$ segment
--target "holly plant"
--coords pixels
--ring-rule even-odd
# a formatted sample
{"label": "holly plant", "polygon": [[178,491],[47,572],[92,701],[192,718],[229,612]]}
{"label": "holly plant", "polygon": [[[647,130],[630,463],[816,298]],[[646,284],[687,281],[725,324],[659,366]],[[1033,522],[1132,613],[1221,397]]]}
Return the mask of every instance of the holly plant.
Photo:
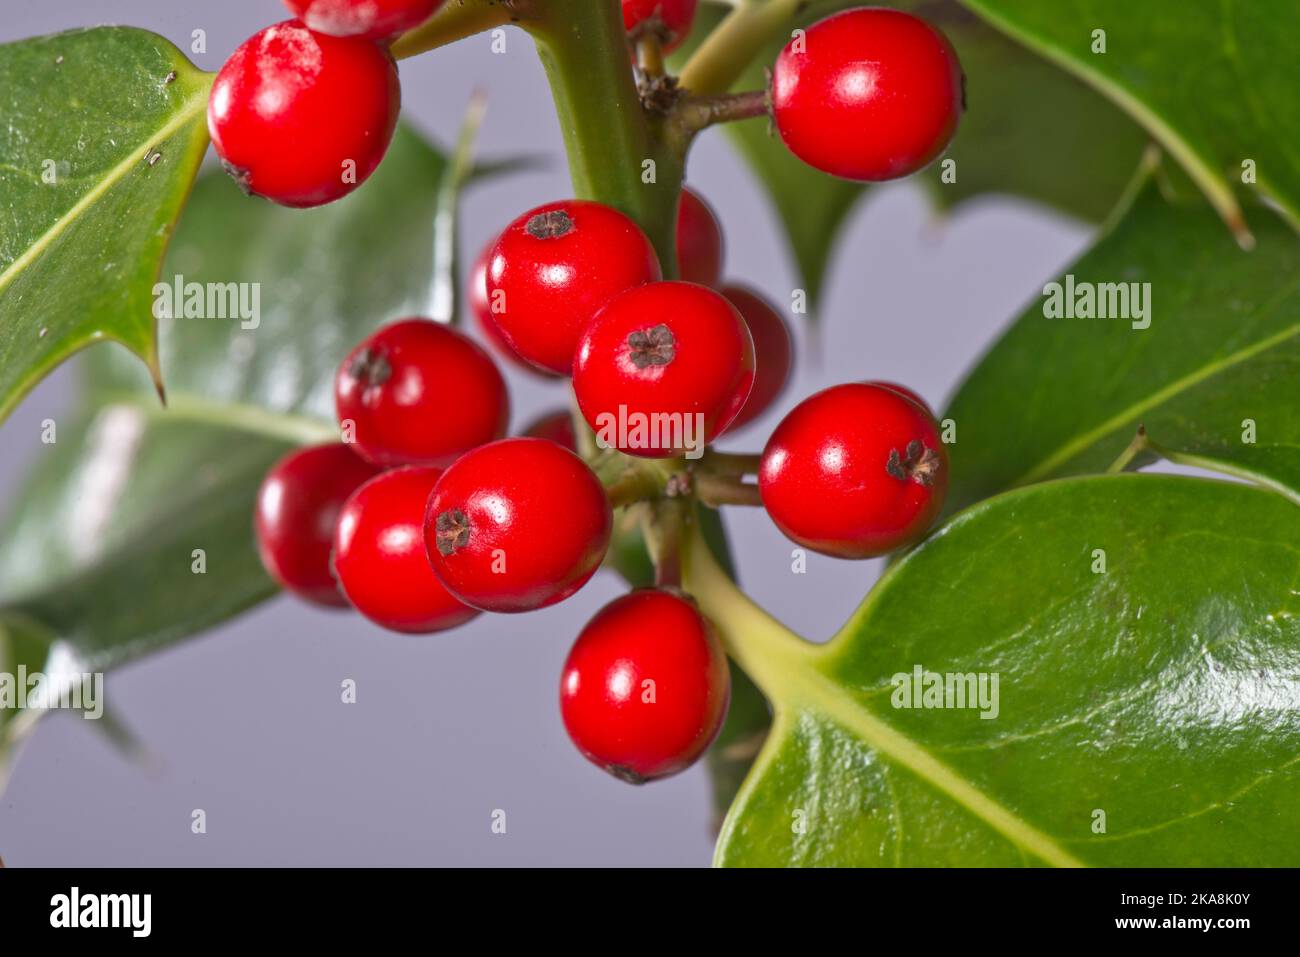
{"label": "holly plant", "polygon": [[[1263,865],[1300,863],[1300,241],[1300,104],[1294,81],[1300,18],[1292,0],[1055,3],[1014,0],[924,0],[870,8],[826,0],[286,0],[292,19],[263,28],[209,76],[158,35],[117,26],[74,31],[0,46],[0,414],[66,357],[104,339],[83,357],[84,400],[20,492],[0,533],[0,650],[8,672],[98,673],[172,645],[285,590],[303,601],[351,609],[385,629],[422,635],[574,600],[602,566],[626,577],[632,590],[593,613],[558,675],[560,715],[575,746],[599,770],[647,787],[706,758],[724,814],[715,859],[725,865]],[[989,193],[1013,194],[1097,225],[1094,247],[1038,293],[938,411],[905,385],[884,381],[825,383],[743,454],[745,428],[780,397],[795,361],[790,323],[814,312],[841,224],[869,183],[911,177],[944,209]],[[565,141],[573,196],[533,196],[474,263],[463,297],[476,334],[460,328],[455,263],[457,197],[466,182],[504,176],[512,165],[473,162],[477,102],[450,154],[401,123],[399,61],[512,25],[535,41]],[[849,561],[891,555],[887,570],[840,632],[824,643],[795,635],[737,584],[717,510],[749,506],[789,537],[795,564],[810,550]],[[722,125],[773,199],[802,279],[787,304],[723,280],[723,231],[706,198],[682,186],[693,141]],[[507,438],[510,403],[500,361],[572,383],[573,403]],[[256,282],[265,290],[260,327],[191,322]],[[10,745],[41,709],[0,711]],[[1139,471],[1160,459],[1196,467],[1189,476]],[[210,141],[222,167],[198,175]]]}

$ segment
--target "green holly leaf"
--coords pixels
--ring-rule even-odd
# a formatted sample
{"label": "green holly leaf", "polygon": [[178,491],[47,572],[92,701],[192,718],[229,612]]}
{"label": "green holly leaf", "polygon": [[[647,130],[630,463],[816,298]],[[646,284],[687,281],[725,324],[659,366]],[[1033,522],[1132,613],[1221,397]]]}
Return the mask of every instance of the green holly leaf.
{"label": "green holly leaf", "polygon": [[0,420],[49,370],[86,345],[101,340],[118,341],[143,361],[160,384],[151,293],[166,247],[207,146],[206,105],[211,76],[199,71],[166,39],[139,29],[105,27],[70,32],[0,45],[0,174],[0,350]]}
{"label": "green holly leaf", "polygon": [[[965,72],[969,108],[945,157],[956,161],[946,183],[940,162],[915,175],[939,207],[947,211],[974,197],[991,193],[1023,196],[1092,223],[1103,220],[1130,179],[1146,139],[1141,129],[1097,92],[1044,59],[999,34],[951,0],[920,0],[899,5],[929,19],[943,30],[957,50]],[[811,303],[818,300],[842,227],[868,186],[823,174],[796,158],[762,120],[728,124],[726,131],[769,193],[781,218]],[[736,90],[765,88],[767,71],[790,35],[787,29],[764,49],[734,86]],[[806,26],[833,13],[861,4],[842,0],[819,0],[806,6],[790,23],[790,29]],[[726,10],[711,4],[702,8],[692,43],[672,60],[679,67],[710,28],[721,21]]]}
{"label": "green holly leaf", "polygon": [[[1256,218],[1257,248],[1247,253],[1237,247],[1205,204],[1170,205],[1149,182],[1141,186],[1113,229],[1039,295],[968,376],[945,413],[956,426],[956,442],[949,446],[952,468],[951,501],[960,506],[1006,488],[1057,476],[1102,471],[1118,459],[1144,425],[1149,449],[1179,461],[1220,470],[1274,487],[1300,502],[1300,292],[1292,278],[1300,271],[1300,244],[1285,224],[1265,213]],[[1111,309],[1109,291],[1130,296],[1126,318],[1048,318],[1045,313],[1068,301],[1077,313],[1099,289]],[[1137,302],[1144,302],[1147,318],[1138,318]]]}
{"label": "green holly leaf", "polygon": [[102,672],[179,641],[270,597],[275,588],[260,566],[253,541],[252,512],[257,488],[270,465],[294,446],[337,438],[329,389],[338,361],[355,342],[385,321],[427,308],[450,251],[434,242],[440,195],[447,218],[449,162],[403,126],[378,172],[350,197],[311,211],[289,210],[247,197],[219,170],[199,179],[167,260],[163,278],[185,290],[234,290],[230,303],[259,304],[256,317],[231,305],[225,318],[178,315],[161,325],[162,358],[169,382],[168,403],[164,409],[138,365],[115,350],[96,350],[85,357],[85,393],[80,412],[58,424],[57,440],[11,504],[11,512],[0,528],[0,643],[18,647],[29,668],[38,669],[56,650],[63,667]]}
{"label": "green holly leaf", "polygon": [[1300,227],[1300,158],[1293,147],[1300,139],[1300,98],[1295,94],[1294,65],[1300,55],[1300,10],[1292,0],[1203,0],[1174,15],[1156,5],[1120,0],[1095,0],[1086,4],[1036,4],[1005,0],[962,0],[992,25],[1090,83],[1142,124],[1188,172],[1244,244],[1250,237],[1234,191],[1244,184],[1274,201],[1294,227]]}
{"label": "green holly leaf", "polygon": [[716,620],[729,622],[728,640],[762,661],[753,672],[775,700],[773,731],[724,824],[715,859],[722,865],[1073,866],[1285,866],[1300,860],[1300,819],[1293,813],[1300,766],[1300,603],[1294,585],[1300,572],[1300,508],[1273,493],[1246,485],[1162,475],[1124,475],[1062,480],[998,496],[962,514],[891,569],[829,646],[802,644],[704,568],[693,583]]}

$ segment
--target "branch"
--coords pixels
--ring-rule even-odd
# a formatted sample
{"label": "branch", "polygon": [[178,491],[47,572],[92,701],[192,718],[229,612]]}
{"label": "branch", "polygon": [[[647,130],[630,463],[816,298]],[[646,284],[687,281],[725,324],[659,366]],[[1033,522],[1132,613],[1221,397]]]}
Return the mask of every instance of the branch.
{"label": "branch", "polygon": [[680,86],[696,94],[707,95],[726,93],[733,86],[750,64],[781,31],[808,0],[743,0],[725,18],[691,57],[680,74]]}

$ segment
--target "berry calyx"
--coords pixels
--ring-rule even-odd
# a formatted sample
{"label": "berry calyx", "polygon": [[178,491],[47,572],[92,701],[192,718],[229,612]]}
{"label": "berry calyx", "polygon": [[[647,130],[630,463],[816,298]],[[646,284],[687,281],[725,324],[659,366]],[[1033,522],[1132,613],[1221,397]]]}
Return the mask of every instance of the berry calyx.
{"label": "berry calyx", "polygon": [[522,432],[524,436],[549,440],[573,452],[577,452],[577,444],[572,415],[566,410],[559,410],[541,416],[529,424]]}
{"label": "berry calyx", "polygon": [[411,318],[388,324],[357,345],[341,364],[335,380],[336,411],[340,423],[358,453],[375,464],[386,466],[408,464],[447,465],[464,451],[502,437],[509,421],[509,400],[504,380],[487,352],[461,333],[447,326],[425,319]]}
{"label": "berry calyx", "polygon": [[512,366],[542,378],[550,379],[559,378],[557,374],[540,368],[522,358],[504,337],[497,325],[487,290],[487,270],[494,244],[488,244],[472,266],[469,274],[467,296],[470,312],[483,339],[488,342],[496,353],[506,359]]}
{"label": "berry calyx", "polygon": [[768,301],[752,290],[742,286],[730,285],[720,291],[737,309],[745,321],[754,342],[755,360],[755,378],[749,397],[729,428],[733,431],[746,425],[767,410],[783,391],[789,378],[793,363],[793,342],[785,319]]}
{"label": "berry calyx", "polygon": [[214,81],[208,107],[208,123],[213,144],[224,165],[245,191],[291,207],[311,207],[334,201],[351,192],[375,171],[389,146],[399,113],[400,89],[396,65],[387,50],[367,40],[318,35],[292,19],[266,28],[241,45],[225,63]]}
{"label": "berry calyx", "polygon": [[611,506],[598,479],[578,456],[550,440],[523,437],[501,440],[468,452],[448,468],[429,497],[423,534],[429,562],[444,585],[463,602],[491,612],[521,612],[551,605],[572,595],[588,581],[601,562],[608,547],[612,528]]}
{"label": "berry calyx", "polygon": [[327,606],[346,607],[348,603],[339,590],[331,572],[330,557],[337,520],[346,499],[365,482],[377,475],[379,471],[340,443],[328,443],[291,452],[278,461],[267,474],[259,490],[253,518],[259,554],[266,570],[282,588],[304,599]]}
{"label": "berry calyx", "polygon": [[701,196],[688,188],[683,188],[680,198],[676,231],[676,245],[679,279],[715,287],[721,280],[724,255],[724,241],[720,225],[713,210]]}
{"label": "berry calyx", "polygon": [[713,629],[689,598],[670,590],[653,588],[634,591],[607,604],[583,629],[570,652],[563,669],[560,693],[562,718],[570,738],[586,758],[618,778],[636,784],[674,774],[690,766],[707,748],[721,728],[730,699],[730,677],[725,654]]}
{"label": "berry calyx", "polygon": [[479,614],[449,593],[434,574],[425,555],[423,525],[426,502],[442,471],[436,468],[408,467],[387,472],[361,485],[347,501],[340,515],[334,540],[334,570],[345,596],[365,617],[387,629],[408,633],[429,633],[458,626]]}
{"label": "berry calyx", "polygon": [[641,457],[663,457],[699,451],[727,428],[749,396],[754,377],[754,346],[749,332],[737,309],[718,293],[701,285],[683,282],[657,282],[629,290],[610,302],[589,325],[580,341],[574,365],[574,390],[583,416],[596,433],[598,444]]}
{"label": "berry calyx", "polygon": [[953,137],[963,106],[963,75],[955,52],[944,34],[924,20],[904,12],[881,8],[859,8],[838,13],[815,23],[782,50],[773,68],[772,110],[776,128],[788,148],[807,164],[831,174],[853,180],[878,181],[904,176],[921,169],[941,154]]}
{"label": "berry calyx", "polygon": [[495,242],[487,271],[487,300],[501,305],[491,313],[503,338],[518,355],[542,369],[566,376],[571,372],[575,349],[583,329],[606,303],[625,290],[660,278],[660,268],[654,249],[642,231],[630,218],[607,206],[589,201],[570,200],[541,206],[516,219]]}
{"label": "berry calyx", "polygon": [[893,389],[875,384],[853,383],[832,387],[805,399],[775,429],[762,455],[759,482],[763,505],[783,533],[799,544],[835,557],[858,559],[880,555],[912,543],[922,537],[942,507],[948,484],[948,460],[933,417],[923,408]]}
{"label": "berry calyx", "polygon": [[336,37],[358,37],[370,40],[385,40],[418,26],[432,15],[444,0],[285,0],[287,8],[311,30]]}
{"label": "berry calyx", "polygon": [[622,11],[625,28],[633,40],[646,33],[657,37],[664,53],[672,51],[686,38],[694,21],[699,0],[622,0]]}

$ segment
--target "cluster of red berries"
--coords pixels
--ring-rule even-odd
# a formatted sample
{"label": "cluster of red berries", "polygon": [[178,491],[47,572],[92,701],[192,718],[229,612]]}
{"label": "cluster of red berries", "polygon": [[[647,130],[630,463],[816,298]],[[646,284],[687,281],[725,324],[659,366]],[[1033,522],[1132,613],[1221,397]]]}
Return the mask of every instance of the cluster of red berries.
{"label": "cluster of red berries", "polygon": [[[226,167],[246,191],[294,207],[317,206],[343,197],[367,179],[382,161],[395,129],[401,98],[397,67],[387,44],[400,33],[422,23],[442,5],[443,0],[284,0],[297,18],[261,30],[237,49],[216,76],[208,116],[212,142]],[[796,34],[774,63],[768,100],[774,124],[787,148],[810,165],[834,175],[857,180],[885,180],[913,173],[934,160],[952,140],[964,103],[964,80],[955,52],[941,32],[920,18],[890,9],[862,8],[835,14]],[[654,36],[666,51],[683,41],[693,23],[698,0],[622,0],[623,20],[631,38]],[[566,356],[552,348],[534,362],[565,374]]]}
{"label": "cluster of red berries", "polygon": [[[582,446],[641,459],[684,459],[659,470],[681,478],[670,495],[689,494],[697,451],[764,412],[782,392],[793,364],[790,332],[778,311],[747,288],[722,284],[724,241],[718,219],[700,196],[684,189],[677,221],[677,280],[667,280],[653,245],[631,218],[600,203],[568,199],[532,209],[507,226],[471,269],[469,303],[483,336],[508,360],[545,376],[571,377],[581,421],[561,412],[542,417],[518,437],[505,438],[511,408],[505,382],[491,355],[456,328],[417,317],[387,324],[357,345],[338,367],[334,394],[342,441],[293,452],[272,468],[258,495],[255,525],[262,561],[280,585],[314,603],[353,607],[384,628],[426,634],[461,625],[481,612],[516,613],[554,605],[580,590],[606,558],[616,506],[593,467],[579,455],[575,425],[591,428]],[[293,0],[297,20],[267,29],[242,46],[218,76],[210,114],[220,153],[250,190],[295,205],[312,205],[341,195],[335,164],[355,159],[360,180],[377,165],[392,130],[399,95],[393,63],[381,41],[427,17],[439,2]],[[847,559],[880,555],[919,540],[943,505],[948,463],[934,417],[921,399],[901,386],[876,382],[839,385],[804,400],[778,425],[760,458],[756,493],[779,528],[799,545]],[[623,779],[640,782],[680,771],[703,753],[720,728],[731,692],[725,655],[712,625],[680,588],[639,589],[607,605],[582,630],[563,669],[561,711],[571,738],[588,758]],[[773,103],[782,135],[800,155],[816,156],[825,143],[805,137],[807,66],[786,50],[777,66]],[[627,27],[672,44],[688,30],[696,3],[623,1]],[[951,133],[914,124],[891,160],[875,141],[873,159],[839,172],[897,171]],[[337,132],[304,168],[300,152],[267,144],[310,135],[315,123]],[[847,56],[840,15],[808,30],[807,44]],[[818,82],[838,84],[842,97],[826,106],[850,110],[861,75],[817,69]],[[933,28],[895,25],[894,41],[909,49],[935,41]],[[903,82],[911,74],[873,62],[879,83]],[[901,124],[902,109],[876,102],[871,108]]]}

